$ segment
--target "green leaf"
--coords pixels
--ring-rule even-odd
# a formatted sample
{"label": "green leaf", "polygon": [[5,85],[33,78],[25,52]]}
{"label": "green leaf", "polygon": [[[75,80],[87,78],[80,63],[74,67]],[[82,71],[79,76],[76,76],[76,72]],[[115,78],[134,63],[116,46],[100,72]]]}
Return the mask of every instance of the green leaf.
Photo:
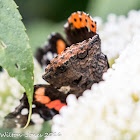
{"label": "green leaf", "polygon": [[33,59],[30,45],[29,44],[29,40],[27,35],[25,32],[25,28],[22,22],[21,21],[21,16],[17,9],[17,6],[13,0],[0,0],[0,65],[5,69],[6,69],[11,77],[15,77],[18,81],[24,88],[27,94],[29,103],[30,105],[32,104],[33,86],[33,79],[34,81],[33,72]]}

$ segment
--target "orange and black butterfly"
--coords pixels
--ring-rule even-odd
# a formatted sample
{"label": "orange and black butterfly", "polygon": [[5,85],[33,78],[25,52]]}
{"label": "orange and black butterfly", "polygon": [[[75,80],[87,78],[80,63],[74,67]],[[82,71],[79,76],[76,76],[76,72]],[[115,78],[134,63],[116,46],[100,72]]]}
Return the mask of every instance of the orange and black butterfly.
{"label": "orange and black butterfly", "polygon": [[[102,77],[103,73],[106,72],[109,67],[107,58],[101,51],[101,41],[98,34],[96,32],[96,22],[94,22],[90,16],[83,12],[72,13],[67,22],[64,26],[64,28],[66,35],[66,40],[58,33],[52,34],[47,43],[42,49],[38,49],[36,53],[36,57],[40,64],[46,67],[45,72],[43,79],[51,85],[35,85],[34,88],[33,103],[32,107],[33,111],[30,124],[34,124],[52,119],[55,115],[59,113],[60,109],[64,106],[66,106],[66,99],[69,94],[74,94],[77,98],[82,95],[82,94],[86,89],[90,89],[94,83],[98,83],[103,80]],[[23,97],[20,101],[20,105],[15,109],[15,111],[9,114],[5,117],[4,124],[5,127],[21,127],[25,126],[26,122],[27,122],[29,106],[26,94],[24,93]]]}

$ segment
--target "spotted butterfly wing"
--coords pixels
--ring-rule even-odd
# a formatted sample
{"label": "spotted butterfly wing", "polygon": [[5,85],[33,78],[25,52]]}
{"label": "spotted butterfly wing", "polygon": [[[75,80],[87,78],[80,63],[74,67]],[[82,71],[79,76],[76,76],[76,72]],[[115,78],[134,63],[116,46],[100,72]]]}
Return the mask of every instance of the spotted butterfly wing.
{"label": "spotted butterfly wing", "polygon": [[64,28],[67,38],[67,42],[69,45],[81,42],[88,39],[94,37],[92,36],[96,35],[96,23],[89,14],[87,14],[84,12],[79,11],[77,12],[72,13],[70,17],[69,17],[67,22],[64,26]]}
{"label": "spotted butterfly wing", "polygon": [[[31,120],[30,124],[43,123],[41,122],[47,121],[52,119],[54,115],[58,114],[60,109],[64,106],[66,105],[66,99],[67,95],[61,92],[49,85],[35,85],[34,88],[34,92],[32,108],[32,112]],[[24,93],[22,98],[20,101],[20,105],[16,107],[14,112],[9,113],[5,118],[4,123],[4,127],[9,128],[20,127],[24,127],[27,122],[29,109],[28,99],[27,98],[26,93]]]}

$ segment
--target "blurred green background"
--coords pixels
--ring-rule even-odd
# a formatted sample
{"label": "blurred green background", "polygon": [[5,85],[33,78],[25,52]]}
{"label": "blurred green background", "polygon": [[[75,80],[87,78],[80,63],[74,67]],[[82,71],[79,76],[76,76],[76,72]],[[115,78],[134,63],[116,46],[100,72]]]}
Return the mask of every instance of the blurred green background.
{"label": "blurred green background", "polygon": [[74,12],[80,10],[84,11],[88,13],[93,17],[95,16],[99,16],[105,21],[108,14],[113,13],[117,15],[127,15],[127,14],[130,10],[134,9],[138,10],[140,7],[140,0],[15,0],[15,1],[19,7],[19,10],[23,18],[23,21],[27,29],[27,33],[28,33],[30,39],[30,43],[32,47],[33,53],[35,52],[36,48],[42,45],[47,40],[47,36],[52,32],[61,32],[64,36],[63,30],[63,26],[67,19],[73,11]]}

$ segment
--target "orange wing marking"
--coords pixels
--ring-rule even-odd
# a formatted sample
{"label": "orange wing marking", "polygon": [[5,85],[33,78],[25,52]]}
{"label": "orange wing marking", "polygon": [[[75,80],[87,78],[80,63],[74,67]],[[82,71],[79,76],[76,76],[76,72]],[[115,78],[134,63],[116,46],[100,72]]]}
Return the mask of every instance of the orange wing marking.
{"label": "orange wing marking", "polygon": [[48,96],[44,96],[36,95],[35,96],[36,101],[37,101],[43,104],[49,103],[51,101],[49,97]]}
{"label": "orange wing marking", "polygon": [[51,101],[49,97],[47,96],[45,96],[45,88],[43,87],[38,88],[35,92],[35,96],[34,96],[36,101],[41,102],[39,103],[45,104]]}
{"label": "orange wing marking", "polygon": [[61,101],[59,100],[56,100],[52,101],[49,103],[45,105],[47,107],[51,109],[53,108],[58,111],[64,106],[67,105],[65,103],[61,103]]}
{"label": "orange wing marking", "polygon": [[58,40],[56,44],[57,48],[57,53],[60,54],[61,54],[61,52],[65,50],[66,46],[65,42],[62,40]]}
{"label": "orange wing marking", "polygon": [[77,13],[73,13],[68,19],[69,24],[73,23],[71,24],[73,24],[73,28],[75,28],[79,29],[85,27],[89,28],[91,31],[96,33],[96,22],[93,22],[93,20],[90,16],[83,12],[75,12]]}
{"label": "orange wing marking", "polygon": [[44,96],[45,94],[45,88],[43,87],[41,87],[39,88],[35,91],[36,96],[37,95]]}

